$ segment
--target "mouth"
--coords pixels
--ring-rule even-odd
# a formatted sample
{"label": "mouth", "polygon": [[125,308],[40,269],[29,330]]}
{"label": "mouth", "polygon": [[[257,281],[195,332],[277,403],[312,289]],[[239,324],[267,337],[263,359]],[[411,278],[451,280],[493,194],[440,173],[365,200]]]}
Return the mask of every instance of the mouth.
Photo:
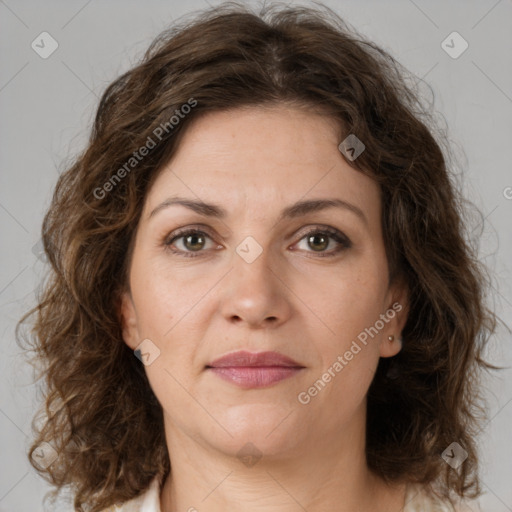
{"label": "mouth", "polygon": [[268,352],[252,353],[245,351],[240,351],[220,357],[204,368],[222,379],[232,383],[242,388],[248,389],[268,387],[276,383],[297,375],[304,367],[292,359],[276,352]]}

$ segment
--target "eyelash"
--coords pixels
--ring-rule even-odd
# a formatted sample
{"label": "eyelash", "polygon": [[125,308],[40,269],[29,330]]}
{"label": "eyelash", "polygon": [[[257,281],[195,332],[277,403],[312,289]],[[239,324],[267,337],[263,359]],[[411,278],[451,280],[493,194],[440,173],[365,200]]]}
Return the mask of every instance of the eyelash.
{"label": "eyelash", "polygon": [[[314,254],[320,257],[334,257],[340,252],[351,247],[352,245],[351,241],[341,232],[336,229],[327,226],[325,227],[316,227],[303,234],[299,241],[300,241],[309,236],[316,234],[323,234],[334,240],[341,245],[333,251],[326,253],[318,252]],[[167,238],[164,244],[172,253],[186,257],[202,257],[201,253],[207,252],[202,250],[196,252],[179,250],[172,248],[172,244],[177,240],[191,234],[201,234],[211,238],[209,234],[202,230],[194,228],[184,228],[186,229],[176,231],[170,235],[173,238]],[[310,253],[315,251],[306,251]]]}

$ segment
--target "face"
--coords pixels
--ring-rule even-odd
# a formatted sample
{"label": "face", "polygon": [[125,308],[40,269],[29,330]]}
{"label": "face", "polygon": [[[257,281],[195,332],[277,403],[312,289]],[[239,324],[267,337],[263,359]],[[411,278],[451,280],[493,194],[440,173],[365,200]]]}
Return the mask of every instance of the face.
{"label": "face", "polygon": [[[406,318],[405,290],[389,285],[387,262],[381,228],[379,187],[373,180],[350,167],[338,149],[340,135],[334,123],[324,117],[285,107],[255,108],[208,114],[189,127],[174,158],[163,168],[148,192],[135,239],[129,275],[129,288],[122,300],[123,339],[133,350],[145,340],[146,374],[163,409],[167,436],[185,436],[216,450],[234,455],[249,441],[266,455],[305,451],[340,438],[340,432],[364,432],[366,394],[380,357],[394,356],[400,349],[400,343],[388,340],[389,334],[398,339]],[[224,369],[207,367],[219,357],[242,350],[254,353],[273,351],[292,359],[298,368],[270,368],[268,360],[256,368],[236,368],[231,360]],[[187,199],[189,206],[171,201],[176,198]],[[193,206],[192,201],[214,206]]]}

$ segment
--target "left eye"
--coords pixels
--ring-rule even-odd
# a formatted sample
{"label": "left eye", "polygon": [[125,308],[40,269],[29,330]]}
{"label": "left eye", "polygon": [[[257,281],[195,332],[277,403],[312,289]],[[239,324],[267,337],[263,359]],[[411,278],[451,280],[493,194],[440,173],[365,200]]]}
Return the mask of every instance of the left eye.
{"label": "left eye", "polygon": [[[325,228],[319,229],[317,228],[311,231],[310,231],[303,236],[300,241],[305,240],[308,247],[313,248],[313,252],[317,253],[321,257],[326,257],[336,255],[342,250],[350,248],[352,244],[348,238],[342,233],[332,228]],[[326,250],[329,246],[332,239],[338,244],[333,250],[327,252]]]}

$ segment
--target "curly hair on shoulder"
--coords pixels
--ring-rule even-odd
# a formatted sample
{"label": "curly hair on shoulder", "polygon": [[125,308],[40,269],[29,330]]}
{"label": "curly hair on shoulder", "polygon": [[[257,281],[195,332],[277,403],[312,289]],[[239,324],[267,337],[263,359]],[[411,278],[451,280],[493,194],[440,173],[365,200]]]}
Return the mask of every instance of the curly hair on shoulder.
{"label": "curly hair on shoulder", "polygon": [[[31,317],[30,346],[44,384],[44,420],[34,425],[35,437],[29,455],[33,466],[58,489],[73,487],[75,509],[95,512],[143,493],[155,476],[165,476],[171,471],[164,434],[162,409],[151,389],[142,365],[123,341],[119,315],[119,298],[125,286],[133,241],[145,196],[161,167],[173,156],[187,127],[203,113],[247,107],[284,104],[327,115],[336,121],[343,138],[353,132],[367,148],[350,166],[378,181],[382,199],[382,224],[391,280],[405,279],[411,304],[403,335],[403,347],[397,356],[380,360],[367,400],[367,462],[370,469],[387,481],[406,481],[424,484],[450,501],[456,496],[473,497],[480,495],[475,436],[486,414],[478,383],[481,370],[494,367],[483,360],[483,349],[496,327],[496,315],[484,305],[489,278],[465,232],[465,203],[447,164],[449,146],[435,136],[433,117],[423,105],[414,82],[408,83],[406,71],[389,53],[363,37],[329,9],[269,6],[256,13],[241,4],[230,2],[198,13],[158,35],[138,64],[110,84],[101,98],[87,147],[60,176],[42,227],[42,238],[50,269],[36,306],[22,317],[17,329]],[[31,455],[43,441],[54,447],[59,457],[44,470],[32,462]],[[455,440],[469,455],[457,471],[444,462],[440,454]]]}

